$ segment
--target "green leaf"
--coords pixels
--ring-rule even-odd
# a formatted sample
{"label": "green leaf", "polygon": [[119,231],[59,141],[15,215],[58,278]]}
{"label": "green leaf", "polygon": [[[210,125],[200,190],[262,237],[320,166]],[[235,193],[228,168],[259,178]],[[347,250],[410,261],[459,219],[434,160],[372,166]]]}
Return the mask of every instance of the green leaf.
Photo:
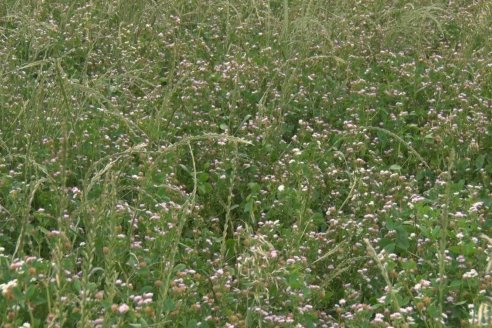
{"label": "green leaf", "polygon": [[328,303],[331,301],[334,295],[334,293],[328,290],[326,290],[323,298],[322,299],[323,302]]}
{"label": "green leaf", "polygon": [[190,171],[189,170],[185,165],[181,164],[178,165],[178,166],[187,173],[191,175]]}
{"label": "green leaf", "polygon": [[305,323],[308,328],[314,328],[315,326],[313,322],[312,318],[308,317],[305,319]]}
{"label": "green leaf", "polygon": [[410,298],[409,297],[405,297],[398,294],[397,293],[396,297],[398,300],[399,305],[401,306],[405,306],[410,302]]}
{"label": "green leaf", "polygon": [[390,166],[389,169],[395,171],[400,171],[402,169],[401,166],[397,165],[398,164],[394,164]]}
{"label": "green leaf", "polygon": [[15,297],[18,302],[23,303],[25,299],[26,298],[24,293],[18,288],[13,288],[12,291]]}
{"label": "green leaf", "polygon": [[248,183],[248,186],[252,193],[255,193],[253,194],[259,193],[259,192],[261,189],[260,185],[256,183],[252,182]]}
{"label": "green leaf", "polygon": [[455,280],[450,283],[449,287],[455,289],[460,289],[462,285],[462,281],[460,280]]}
{"label": "green leaf", "polygon": [[250,200],[245,204],[244,208],[244,212],[247,213],[252,211],[254,207],[254,200]]}
{"label": "green leaf", "polygon": [[440,311],[436,304],[431,304],[428,308],[428,312],[431,317],[438,317],[440,315]]}
{"label": "green leaf", "polygon": [[390,253],[392,253],[394,250],[396,245],[395,244],[391,239],[382,239],[380,242],[380,246],[386,251]]}
{"label": "green leaf", "polygon": [[186,270],[186,265],[182,263],[180,263],[176,265],[173,270],[175,272],[180,272],[184,270],[185,268]]}
{"label": "green leaf", "polygon": [[405,230],[401,229],[398,232],[396,240],[396,246],[401,249],[403,250],[407,250],[408,249],[410,245],[409,243],[408,234]]}
{"label": "green leaf", "polygon": [[450,251],[454,254],[461,254],[461,247],[456,245],[452,245],[454,246],[449,247]]}
{"label": "green leaf", "polygon": [[26,299],[30,300],[31,298],[32,300],[33,294],[34,296],[36,290],[36,286],[32,285],[30,285],[26,291],[25,293]]}
{"label": "green leaf", "polygon": [[197,188],[198,194],[200,195],[204,195],[208,193],[206,193],[206,189],[203,185],[199,185]]}
{"label": "green leaf", "polygon": [[402,263],[402,267],[405,271],[415,269],[417,268],[417,265],[415,261],[413,260],[409,260],[407,261]]}
{"label": "green leaf", "polygon": [[72,284],[72,285],[78,293],[79,291],[80,293],[81,287],[81,285],[80,280],[74,280]]}
{"label": "green leaf", "polygon": [[392,219],[388,219],[387,221],[386,219],[386,228],[389,230],[394,230],[396,229],[396,225],[394,221]]}
{"label": "green leaf", "polygon": [[473,242],[469,242],[464,245],[463,250],[464,250],[463,255],[467,256],[471,256],[471,255],[475,254],[476,250],[476,247],[474,243]]}
{"label": "green leaf", "polygon": [[175,309],[175,305],[174,301],[170,298],[167,298],[164,302],[164,311],[169,312]]}
{"label": "green leaf", "polygon": [[209,174],[205,172],[201,172],[197,174],[197,177],[198,181],[203,183],[204,182],[208,181],[209,177]]}
{"label": "green leaf", "polygon": [[294,272],[290,274],[288,284],[289,282],[289,286],[294,289],[298,289],[302,287],[302,285],[303,285],[297,272]]}
{"label": "green leaf", "polygon": [[477,158],[475,162],[476,169],[478,170],[482,169],[485,162],[486,155],[484,154],[483,154],[478,157]]}
{"label": "green leaf", "polygon": [[235,254],[235,249],[236,241],[233,239],[227,239],[226,242],[226,253],[228,257],[236,255]]}

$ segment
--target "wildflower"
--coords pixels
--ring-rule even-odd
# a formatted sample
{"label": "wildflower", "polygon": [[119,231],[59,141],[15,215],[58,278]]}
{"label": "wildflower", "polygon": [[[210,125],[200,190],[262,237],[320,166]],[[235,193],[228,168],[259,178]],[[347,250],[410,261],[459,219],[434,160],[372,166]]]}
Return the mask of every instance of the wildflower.
{"label": "wildflower", "polygon": [[372,322],[375,324],[383,323],[384,321],[384,315],[380,313],[376,313],[375,317]]}
{"label": "wildflower", "polygon": [[474,269],[471,269],[470,271],[463,274],[463,279],[469,279],[474,278],[478,276],[478,272]]}
{"label": "wildflower", "polygon": [[25,262],[21,260],[18,260],[16,261],[12,263],[11,262],[10,269],[15,270],[22,267],[23,266]]}
{"label": "wildflower", "polygon": [[3,296],[6,296],[10,294],[12,289],[16,287],[17,285],[17,279],[14,279],[4,284],[0,284],[0,289]]}
{"label": "wildflower", "polygon": [[401,313],[397,312],[394,312],[396,313],[392,313],[390,316],[390,319],[393,320],[400,320],[402,317]]}
{"label": "wildflower", "polygon": [[470,213],[474,213],[478,212],[478,210],[482,207],[484,203],[482,202],[477,202],[473,204],[472,205],[469,210]]}
{"label": "wildflower", "polygon": [[125,303],[121,304],[118,308],[118,311],[120,314],[124,314],[129,311],[129,306],[126,304]]}

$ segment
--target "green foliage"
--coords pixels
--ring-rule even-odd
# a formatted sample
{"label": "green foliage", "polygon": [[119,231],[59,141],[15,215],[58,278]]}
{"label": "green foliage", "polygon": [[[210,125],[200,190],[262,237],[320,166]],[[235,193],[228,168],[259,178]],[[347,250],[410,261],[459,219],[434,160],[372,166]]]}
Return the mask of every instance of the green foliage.
{"label": "green foliage", "polygon": [[406,327],[412,324],[427,327],[462,326],[481,322],[490,294],[489,236],[492,232],[492,121],[491,6],[489,1],[308,1],[292,0],[222,1],[174,0],[18,1],[0,1],[0,314],[1,327],[237,327]]}

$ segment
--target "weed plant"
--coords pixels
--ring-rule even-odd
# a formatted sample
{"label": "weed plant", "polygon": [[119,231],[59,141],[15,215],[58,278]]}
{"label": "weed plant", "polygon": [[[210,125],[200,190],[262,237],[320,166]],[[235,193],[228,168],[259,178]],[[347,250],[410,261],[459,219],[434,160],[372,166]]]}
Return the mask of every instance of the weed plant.
{"label": "weed plant", "polygon": [[349,0],[135,0],[2,0],[0,6],[0,325],[5,328],[32,327],[466,327],[488,322],[492,281],[490,258],[492,230],[492,6],[489,0],[417,0],[413,1]]}

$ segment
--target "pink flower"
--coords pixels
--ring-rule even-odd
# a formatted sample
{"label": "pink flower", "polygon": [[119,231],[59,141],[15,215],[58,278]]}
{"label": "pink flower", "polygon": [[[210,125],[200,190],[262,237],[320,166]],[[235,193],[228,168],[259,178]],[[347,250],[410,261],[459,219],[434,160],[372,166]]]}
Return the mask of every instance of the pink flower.
{"label": "pink flower", "polygon": [[118,308],[118,312],[121,314],[125,314],[124,313],[128,312],[129,308],[130,307],[126,304],[125,303],[121,304]]}

